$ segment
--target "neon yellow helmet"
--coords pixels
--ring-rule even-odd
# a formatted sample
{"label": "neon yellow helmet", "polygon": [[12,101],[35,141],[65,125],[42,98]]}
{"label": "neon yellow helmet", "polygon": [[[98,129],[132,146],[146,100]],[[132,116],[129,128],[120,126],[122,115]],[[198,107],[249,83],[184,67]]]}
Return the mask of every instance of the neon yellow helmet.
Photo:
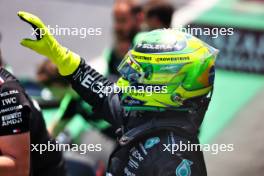
{"label": "neon yellow helmet", "polygon": [[218,50],[210,46],[193,36],[182,32],[170,29],[159,29],[143,34],[138,40],[133,48],[128,52],[119,66],[118,69],[122,76],[117,82],[117,86],[123,90],[122,97],[122,102],[125,107],[129,109],[134,108],[147,110],[148,109],[156,108],[163,109],[180,109],[184,104],[186,100],[190,100],[193,98],[205,96],[212,90],[213,86],[215,72],[214,69],[214,64]]}

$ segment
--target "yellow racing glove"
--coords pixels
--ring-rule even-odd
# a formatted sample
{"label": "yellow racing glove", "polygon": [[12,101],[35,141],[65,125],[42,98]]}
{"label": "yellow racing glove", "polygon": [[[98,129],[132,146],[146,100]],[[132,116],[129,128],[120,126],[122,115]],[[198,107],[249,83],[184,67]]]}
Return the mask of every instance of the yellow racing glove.
{"label": "yellow racing glove", "polygon": [[42,21],[36,16],[27,12],[19,11],[18,16],[24,21],[28,23],[33,27],[36,32],[36,40],[28,39],[23,39],[20,44],[35,51],[40,54],[45,56],[50,59],[53,63],[57,65],[59,72],[62,76],[66,76],[72,74],[78,67],[80,63],[80,56],[60,45]]}

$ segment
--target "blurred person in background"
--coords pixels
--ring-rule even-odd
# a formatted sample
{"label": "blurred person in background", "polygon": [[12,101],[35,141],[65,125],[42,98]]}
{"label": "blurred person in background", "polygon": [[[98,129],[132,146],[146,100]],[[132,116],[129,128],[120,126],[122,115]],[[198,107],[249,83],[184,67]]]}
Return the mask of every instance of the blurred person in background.
{"label": "blurred person in background", "polygon": [[[1,65],[0,72],[0,86],[1,94],[0,99],[2,103],[0,105],[0,157],[0,176],[28,176],[29,172],[33,176],[45,176],[49,175],[56,176],[65,176],[66,172],[64,166],[64,160],[60,151],[45,151],[41,155],[38,149],[30,150],[32,145],[36,146],[40,144],[48,144],[48,142],[55,144],[55,142],[49,135],[46,129],[46,126],[40,109],[36,101],[31,100],[17,79]],[[1,62],[2,64],[2,59],[0,54]]]}
{"label": "blurred person in background", "polygon": [[145,19],[146,26],[148,30],[152,30],[157,29],[167,28],[171,27],[171,23],[173,14],[175,10],[174,6],[172,4],[165,0],[149,0],[145,5],[144,7]]}
{"label": "blurred person in background", "polygon": [[46,59],[38,66],[37,70],[36,77],[37,82],[41,84],[41,86],[48,88],[52,95],[54,100],[60,101],[65,95],[67,93],[71,90],[70,86],[59,74],[56,66],[51,62],[47,59]]}
{"label": "blurred person in background", "polygon": [[[71,101],[74,101],[74,106],[78,106],[78,96],[72,93],[70,86],[65,80],[62,76],[59,75],[56,65],[46,58],[38,67],[36,75],[36,78],[37,82],[41,84],[43,90],[48,89],[50,92],[54,100],[58,102],[58,110],[60,106],[65,96],[69,96],[71,97]],[[50,133],[53,137],[57,137],[57,135],[61,132],[63,132],[64,128],[66,125],[72,118],[77,112],[76,111],[76,107],[68,106],[73,104],[71,103],[70,102],[62,116],[62,118],[58,120],[54,120],[52,124],[48,126],[48,129]],[[66,117],[67,122],[63,123]],[[66,111],[71,111],[70,113],[68,112],[66,114]],[[59,141],[63,143],[65,142],[61,141]],[[42,106],[45,107],[45,105]]]}
{"label": "blurred person in background", "polygon": [[119,75],[118,71],[116,69],[120,62],[131,46],[132,41],[136,34],[141,30],[141,26],[144,20],[144,14],[140,3],[136,0],[116,0],[113,6],[113,26],[114,38],[114,42],[113,46],[108,53],[107,58],[109,74],[112,75]]}
{"label": "blurred person in background", "polygon": [[133,45],[143,37],[147,30],[148,31],[159,29],[170,28],[171,26],[172,19],[175,8],[171,3],[166,0],[148,0],[143,6],[144,17],[143,30],[136,35],[133,40]]}
{"label": "blurred person in background", "polygon": [[39,66],[37,70],[37,78],[36,76],[37,81],[41,83],[46,86],[50,86],[52,85],[60,87],[63,86],[61,87],[69,86],[69,85],[59,74],[56,65],[55,65],[47,59],[45,59]]}
{"label": "blurred person in background", "polygon": [[140,31],[141,25],[144,19],[142,8],[140,4],[137,0],[116,0],[113,6],[113,18],[114,22],[113,26],[114,30],[114,34],[115,36],[117,41],[120,41],[125,40],[132,41],[133,38],[138,31]]}

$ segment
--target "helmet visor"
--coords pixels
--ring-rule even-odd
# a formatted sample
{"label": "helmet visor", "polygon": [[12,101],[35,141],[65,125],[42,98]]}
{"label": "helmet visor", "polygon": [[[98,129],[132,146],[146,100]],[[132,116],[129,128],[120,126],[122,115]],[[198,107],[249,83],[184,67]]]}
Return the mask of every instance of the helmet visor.
{"label": "helmet visor", "polygon": [[133,57],[129,51],[128,53],[118,67],[118,70],[122,77],[132,83],[141,83],[143,81],[144,77],[144,72],[141,66]]}

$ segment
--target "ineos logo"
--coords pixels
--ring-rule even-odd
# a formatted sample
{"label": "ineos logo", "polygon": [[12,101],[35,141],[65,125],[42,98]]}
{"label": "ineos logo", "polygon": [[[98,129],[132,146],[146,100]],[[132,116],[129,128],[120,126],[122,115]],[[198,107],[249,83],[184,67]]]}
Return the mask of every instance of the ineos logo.
{"label": "ineos logo", "polygon": [[104,89],[103,83],[98,81],[95,81],[95,78],[90,75],[88,75],[82,80],[81,85],[89,89],[91,89],[91,91],[97,94],[99,94],[97,95],[101,98],[103,98],[104,94],[103,87]]}

